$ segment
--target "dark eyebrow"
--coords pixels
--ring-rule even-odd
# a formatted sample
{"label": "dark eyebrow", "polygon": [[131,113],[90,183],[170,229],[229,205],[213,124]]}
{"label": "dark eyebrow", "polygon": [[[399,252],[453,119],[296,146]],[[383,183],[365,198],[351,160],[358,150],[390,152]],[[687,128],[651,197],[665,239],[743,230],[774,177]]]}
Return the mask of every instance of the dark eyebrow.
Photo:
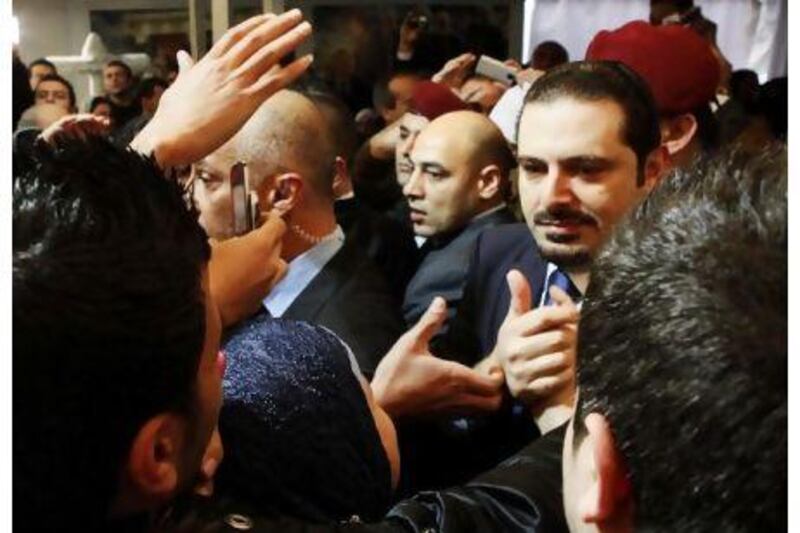
{"label": "dark eyebrow", "polygon": [[613,167],[614,163],[611,159],[596,156],[587,155],[583,156],[578,156],[566,158],[561,164],[568,168],[572,168],[582,166],[587,166],[599,170],[606,170]]}

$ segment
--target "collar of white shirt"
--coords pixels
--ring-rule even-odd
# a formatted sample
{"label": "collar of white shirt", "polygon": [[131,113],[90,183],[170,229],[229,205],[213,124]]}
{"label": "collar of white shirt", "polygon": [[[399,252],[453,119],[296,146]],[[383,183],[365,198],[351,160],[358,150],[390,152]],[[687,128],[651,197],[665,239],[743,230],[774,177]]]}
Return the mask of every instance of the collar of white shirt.
{"label": "collar of white shirt", "polygon": [[[538,305],[540,307],[544,305],[544,304],[549,287],[547,283],[551,275],[554,271],[558,269],[557,265],[547,261],[547,269],[546,271],[544,288],[541,294]],[[580,311],[582,307],[582,300],[576,303],[576,306]]]}
{"label": "collar of white shirt", "polygon": [[345,237],[341,227],[337,225],[334,231],[317,244],[291,261],[288,265],[286,276],[276,284],[264,300],[263,304],[273,317],[281,317],[307,286],[343,246]]}

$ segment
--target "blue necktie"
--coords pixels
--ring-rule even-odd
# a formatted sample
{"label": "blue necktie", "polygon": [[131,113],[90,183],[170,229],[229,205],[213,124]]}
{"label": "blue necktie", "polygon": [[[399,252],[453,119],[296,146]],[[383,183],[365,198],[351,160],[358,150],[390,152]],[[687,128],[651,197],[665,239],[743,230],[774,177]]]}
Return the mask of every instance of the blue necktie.
{"label": "blue necktie", "polygon": [[573,284],[568,275],[559,269],[555,269],[551,273],[548,278],[545,288],[545,297],[544,304],[545,306],[552,305],[553,303],[549,290],[552,285],[557,286],[570,296],[573,302],[579,302],[583,296],[574,284]]}

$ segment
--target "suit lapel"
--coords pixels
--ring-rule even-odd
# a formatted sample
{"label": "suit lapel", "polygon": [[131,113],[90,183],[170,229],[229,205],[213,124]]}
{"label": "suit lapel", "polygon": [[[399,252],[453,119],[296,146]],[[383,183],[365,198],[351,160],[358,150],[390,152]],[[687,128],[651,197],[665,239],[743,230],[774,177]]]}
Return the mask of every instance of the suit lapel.
{"label": "suit lapel", "polygon": [[332,300],[334,294],[343,286],[347,279],[347,267],[352,265],[350,259],[351,254],[347,238],[342,247],[305,288],[292,303],[283,315],[283,318],[297,320],[312,321],[321,315],[327,303]]}

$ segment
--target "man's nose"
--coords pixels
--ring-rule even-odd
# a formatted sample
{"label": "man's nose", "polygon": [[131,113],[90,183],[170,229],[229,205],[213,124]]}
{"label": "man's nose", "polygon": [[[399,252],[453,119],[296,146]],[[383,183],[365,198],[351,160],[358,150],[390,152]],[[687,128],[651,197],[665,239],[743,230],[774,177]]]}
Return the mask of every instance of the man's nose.
{"label": "man's nose", "polygon": [[408,198],[419,198],[423,196],[423,192],[421,174],[421,168],[415,167],[412,171],[408,181],[403,188],[403,194]]}

